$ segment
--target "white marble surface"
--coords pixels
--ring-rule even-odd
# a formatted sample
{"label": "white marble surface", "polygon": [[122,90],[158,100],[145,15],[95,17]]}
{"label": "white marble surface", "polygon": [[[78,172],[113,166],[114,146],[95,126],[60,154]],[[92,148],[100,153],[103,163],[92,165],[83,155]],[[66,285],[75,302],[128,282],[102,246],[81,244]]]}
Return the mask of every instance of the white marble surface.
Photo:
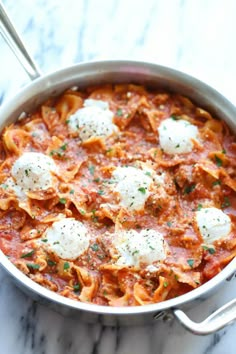
{"label": "white marble surface", "polygon": [[[189,73],[208,83],[236,103],[235,79],[236,75],[236,49],[235,45],[236,27],[236,0],[98,0],[69,0],[65,1],[49,0],[4,0],[4,4],[14,22],[39,66],[45,73],[78,62],[97,59],[133,59],[150,61],[172,67]],[[198,337],[188,333],[175,321],[168,323],[160,322],[141,327],[115,328],[104,327],[98,324],[88,325],[73,319],[65,318],[34,302],[11,284],[9,277],[0,268],[0,354],[75,354],[79,353],[108,354],[147,354],[151,353],[166,354],[234,354],[236,351],[235,338],[236,323],[213,335],[202,337]],[[0,37],[0,102],[12,97],[19,88],[29,81],[26,75],[2,39]],[[230,282],[226,282],[218,293],[199,306],[188,312],[194,320],[200,320],[236,295],[236,281],[234,277]]]}

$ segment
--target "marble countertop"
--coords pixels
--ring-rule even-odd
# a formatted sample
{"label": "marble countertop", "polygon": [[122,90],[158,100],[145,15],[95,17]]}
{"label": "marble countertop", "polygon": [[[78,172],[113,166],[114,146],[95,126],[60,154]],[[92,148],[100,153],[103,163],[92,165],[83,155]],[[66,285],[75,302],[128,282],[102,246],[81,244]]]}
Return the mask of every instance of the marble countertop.
{"label": "marble countertop", "polygon": [[[215,88],[236,104],[235,78],[236,74],[236,49],[235,45],[236,25],[235,17],[236,5],[235,0],[139,0],[69,0],[65,2],[54,0],[4,0],[4,4],[35,60],[44,73],[79,62],[98,59],[132,59],[149,61],[178,69],[199,78]],[[0,332],[1,354],[93,354],[147,354],[151,353],[166,354],[234,354],[236,350],[235,337],[236,323],[212,335],[204,337],[194,336],[181,327],[177,321],[152,323],[148,326],[122,328],[118,327],[105,327],[99,324],[89,325],[77,320],[63,317],[45,307],[34,302],[14,286],[7,275],[0,268],[0,309],[1,327]],[[12,97],[29,79],[1,37],[0,40],[0,102]],[[222,305],[236,296],[236,281],[234,276],[230,282],[225,282],[221,289],[208,300],[189,311],[189,316],[198,322]]]}

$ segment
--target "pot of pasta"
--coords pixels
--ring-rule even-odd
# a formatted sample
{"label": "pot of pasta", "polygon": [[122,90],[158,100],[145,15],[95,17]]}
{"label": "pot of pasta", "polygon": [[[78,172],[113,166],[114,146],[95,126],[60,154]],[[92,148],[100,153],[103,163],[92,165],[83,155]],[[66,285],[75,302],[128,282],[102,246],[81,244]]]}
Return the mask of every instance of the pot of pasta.
{"label": "pot of pasta", "polygon": [[[236,237],[235,160],[236,155],[235,124],[236,108],[216,91],[205,84],[183,73],[150,63],[127,61],[107,61],[79,64],[42,77],[31,59],[23,52],[24,67],[35,80],[1,108],[0,169],[0,264],[12,277],[17,285],[34,298],[65,314],[73,315],[91,322],[99,317],[104,324],[149,323],[164,314],[174,314],[186,328],[197,334],[210,334],[236,319],[236,301],[232,300],[201,323],[195,323],[186,316],[182,309],[207,298],[235,272]],[[21,40],[11,34],[2,8],[2,30],[16,53],[22,49]]]}

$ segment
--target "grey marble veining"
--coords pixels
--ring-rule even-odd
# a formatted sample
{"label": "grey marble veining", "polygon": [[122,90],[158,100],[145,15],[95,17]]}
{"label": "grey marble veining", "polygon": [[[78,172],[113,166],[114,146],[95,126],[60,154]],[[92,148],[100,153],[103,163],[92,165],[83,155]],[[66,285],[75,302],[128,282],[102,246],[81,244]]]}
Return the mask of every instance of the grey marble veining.
{"label": "grey marble veining", "polygon": [[[236,2],[232,0],[108,0],[69,0],[65,2],[53,0],[4,0],[4,4],[40,68],[46,73],[78,62],[99,59],[125,59],[144,60],[172,67],[193,75],[215,87],[233,102],[236,103],[235,79],[236,75],[236,49],[235,45],[236,27]],[[31,300],[13,285],[8,276],[0,268],[0,316],[1,320],[0,335],[0,354],[134,354],[234,354],[236,350],[235,339],[236,323],[211,336],[199,337],[190,334],[175,321],[165,323],[160,321],[148,326],[122,328],[118,327],[105,327],[99,324],[90,325],[83,323],[78,319],[66,318]],[[0,102],[12,97],[19,88],[30,81],[5,43],[0,37]],[[230,282],[226,282],[216,294],[187,313],[198,322],[236,295],[236,281],[234,277]]]}

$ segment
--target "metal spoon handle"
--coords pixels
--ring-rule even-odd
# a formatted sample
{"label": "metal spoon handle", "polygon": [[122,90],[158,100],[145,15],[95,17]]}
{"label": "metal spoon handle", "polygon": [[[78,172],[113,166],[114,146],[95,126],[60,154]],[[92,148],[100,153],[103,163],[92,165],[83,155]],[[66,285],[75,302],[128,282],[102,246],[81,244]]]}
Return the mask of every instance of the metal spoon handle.
{"label": "metal spoon handle", "polygon": [[4,39],[11,49],[26,72],[29,76],[31,80],[33,80],[41,76],[41,73],[34,61],[31,57],[27,51],[25,46],[22,40],[13,25],[7,13],[3,6],[2,2],[0,2],[0,32]]}

